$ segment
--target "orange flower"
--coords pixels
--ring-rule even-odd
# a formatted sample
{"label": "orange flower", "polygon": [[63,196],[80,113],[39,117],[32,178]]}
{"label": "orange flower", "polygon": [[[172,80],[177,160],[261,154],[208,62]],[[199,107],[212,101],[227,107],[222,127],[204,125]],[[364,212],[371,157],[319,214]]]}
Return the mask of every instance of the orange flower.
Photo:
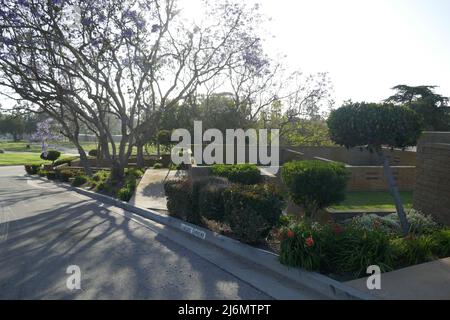
{"label": "orange flower", "polygon": [[313,236],[311,236],[307,238],[305,242],[305,243],[307,247],[312,247],[314,245],[314,241],[312,237]]}
{"label": "orange flower", "polygon": [[292,230],[288,230],[287,235],[288,238],[292,238],[296,235],[295,234]]}

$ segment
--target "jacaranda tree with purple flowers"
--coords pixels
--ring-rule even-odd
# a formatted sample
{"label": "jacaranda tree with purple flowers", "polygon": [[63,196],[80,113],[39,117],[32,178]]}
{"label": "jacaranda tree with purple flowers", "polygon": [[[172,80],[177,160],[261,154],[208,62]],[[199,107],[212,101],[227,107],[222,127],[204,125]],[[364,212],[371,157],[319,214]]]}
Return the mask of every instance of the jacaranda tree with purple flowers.
{"label": "jacaranda tree with purple flowers", "polygon": [[[254,56],[258,41],[255,30],[258,22],[255,18],[257,8],[229,1],[209,3],[205,0],[206,19],[200,23],[189,23],[180,18],[176,0],[0,0],[0,85],[14,91],[16,99],[21,102],[22,112],[44,112],[60,124],[62,133],[77,147],[86,170],[90,174],[86,153],[78,139],[80,127],[87,127],[97,135],[103,157],[111,162],[112,176],[117,179],[121,179],[134,146],[138,149],[138,163],[142,163],[144,144],[157,133],[161,116],[196,93],[203,86],[229,70],[245,65],[256,71],[264,67],[264,60]],[[122,140],[115,143],[106,119],[111,116],[116,117],[120,123]]]}

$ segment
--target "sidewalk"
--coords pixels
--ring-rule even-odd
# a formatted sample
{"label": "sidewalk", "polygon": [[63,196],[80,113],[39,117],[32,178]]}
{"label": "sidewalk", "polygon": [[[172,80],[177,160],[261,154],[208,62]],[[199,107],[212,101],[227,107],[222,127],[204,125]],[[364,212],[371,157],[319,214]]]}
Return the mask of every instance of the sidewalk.
{"label": "sidewalk", "polygon": [[154,210],[167,210],[167,202],[164,191],[164,183],[167,175],[167,181],[168,180],[183,177],[183,171],[171,170],[168,177],[167,174],[169,169],[148,169],[145,173],[136,189],[136,191],[129,203],[131,205]]}
{"label": "sidewalk", "polygon": [[368,291],[366,283],[368,278],[359,279],[348,282],[346,284],[358,290],[372,294],[382,299],[420,300],[424,299],[437,300],[450,300],[450,258],[439,260],[410,267],[383,274],[381,276],[381,290]]}

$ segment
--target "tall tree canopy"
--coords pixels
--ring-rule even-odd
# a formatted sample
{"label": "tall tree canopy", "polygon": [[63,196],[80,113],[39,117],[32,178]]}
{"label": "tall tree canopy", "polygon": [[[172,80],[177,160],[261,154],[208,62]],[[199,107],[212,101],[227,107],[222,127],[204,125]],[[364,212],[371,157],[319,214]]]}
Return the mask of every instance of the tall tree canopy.
{"label": "tall tree canopy", "polygon": [[415,86],[399,85],[393,88],[396,92],[393,96],[389,97],[386,102],[408,106],[422,116],[424,120],[424,125],[426,130],[437,131],[450,131],[450,113],[449,98],[448,98],[434,92],[437,86]]}

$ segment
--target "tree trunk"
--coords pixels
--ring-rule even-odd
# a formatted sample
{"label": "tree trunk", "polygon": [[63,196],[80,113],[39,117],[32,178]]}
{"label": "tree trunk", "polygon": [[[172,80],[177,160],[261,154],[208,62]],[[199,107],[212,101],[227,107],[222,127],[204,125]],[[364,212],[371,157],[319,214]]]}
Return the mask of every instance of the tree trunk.
{"label": "tree trunk", "polygon": [[82,147],[78,144],[77,147],[80,157],[80,162],[83,167],[87,176],[92,176],[92,170],[87,157],[86,153]]}
{"label": "tree trunk", "polygon": [[140,144],[138,144],[136,145],[137,151],[137,165],[139,168],[143,168],[145,166],[144,159],[144,145]]}
{"label": "tree trunk", "polygon": [[400,223],[404,236],[408,235],[410,228],[404,209],[399,192],[395,179],[392,172],[388,158],[385,156],[382,150],[378,150],[377,152],[379,156],[383,163],[384,172],[386,177],[388,181],[389,188],[392,196],[393,196],[398,216],[399,216]]}
{"label": "tree trunk", "polygon": [[111,171],[111,179],[114,181],[119,182],[123,180],[124,175],[125,171],[125,167],[119,160],[115,159],[114,159],[112,164]]}

